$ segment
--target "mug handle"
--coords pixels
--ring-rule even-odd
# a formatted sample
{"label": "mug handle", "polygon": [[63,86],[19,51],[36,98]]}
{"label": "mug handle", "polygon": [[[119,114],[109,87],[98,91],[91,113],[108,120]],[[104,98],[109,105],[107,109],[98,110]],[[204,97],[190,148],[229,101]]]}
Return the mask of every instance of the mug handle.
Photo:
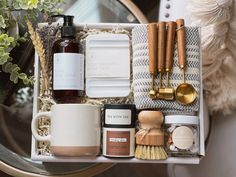
{"label": "mug handle", "polygon": [[37,130],[38,128],[38,122],[39,118],[43,117],[43,116],[47,117],[51,119],[51,112],[39,112],[41,113],[37,113],[35,117],[33,117],[31,124],[31,129],[32,133],[36,140],[41,141],[50,141],[51,137],[51,135],[43,136],[39,135]]}

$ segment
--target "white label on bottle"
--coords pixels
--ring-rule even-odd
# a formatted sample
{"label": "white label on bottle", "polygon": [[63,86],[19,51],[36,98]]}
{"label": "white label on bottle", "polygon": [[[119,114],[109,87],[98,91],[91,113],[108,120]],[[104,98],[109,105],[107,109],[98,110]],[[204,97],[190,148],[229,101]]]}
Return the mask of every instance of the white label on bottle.
{"label": "white label on bottle", "polygon": [[84,90],[84,55],[76,53],[55,53],[53,59],[53,89],[56,90]]}
{"label": "white label on bottle", "polygon": [[106,124],[117,125],[130,125],[131,123],[131,110],[125,109],[106,109],[105,114],[105,122]]}

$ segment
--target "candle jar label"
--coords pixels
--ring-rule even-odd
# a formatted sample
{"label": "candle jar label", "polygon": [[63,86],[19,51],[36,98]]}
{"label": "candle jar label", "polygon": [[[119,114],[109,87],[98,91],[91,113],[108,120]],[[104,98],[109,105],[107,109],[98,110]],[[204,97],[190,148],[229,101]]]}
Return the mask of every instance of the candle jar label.
{"label": "candle jar label", "polygon": [[130,132],[128,131],[107,131],[107,150],[106,154],[109,155],[122,155],[120,156],[126,155],[130,155]]}
{"label": "candle jar label", "polygon": [[115,125],[130,125],[131,123],[131,110],[125,109],[106,109],[105,114],[105,122],[106,124]]}

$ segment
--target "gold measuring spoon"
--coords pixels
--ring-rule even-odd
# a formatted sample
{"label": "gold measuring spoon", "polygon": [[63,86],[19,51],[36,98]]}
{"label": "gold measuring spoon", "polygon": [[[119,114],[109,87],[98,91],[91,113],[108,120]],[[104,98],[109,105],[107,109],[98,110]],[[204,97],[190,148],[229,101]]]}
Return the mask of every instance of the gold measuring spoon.
{"label": "gold measuring spoon", "polygon": [[159,82],[159,86],[157,96],[158,99],[165,99],[165,88],[163,88],[162,83],[162,76],[164,72],[165,64],[166,45],[166,22],[159,22],[158,25],[158,58],[157,65],[159,77],[160,78]]}
{"label": "gold measuring spoon", "polygon": [[151,81],[150,96],[151,99],[156,99],[156,92],[154,88],[154,81],[157,74],[157,30],[156,23],[151,23],[147,25],[148,35],[148,42],[149,58],[149,71],[151,75]]}
{"label": "gold measuring spoon", "polygon": [[164,88],[165,100],[174,100],[175,95],[175,91],[173,87],[170,86],[169,75],[173,67],[174,44],[175,40],[176,27],[176,23],[171,21],[172,22],[167,22],[167,33],[166,56],[165,67],[165,71],[167,74],[167,86]]}
{"label": "gold measuring spoon", "polygon": [[185,82],[185,76],[186,58],[186,54],[185,35],[185,31],[184,20],[182,19],[178,19],[177,21],[176,19],[177,27],[177,37],[178,55],[178,65],[182,72],[183,83],[180,84],[176,89],[175,95],[176,99],[176,101],[182,104],[187,105],[193,103],[197,96],[197,93],[195,89],[192,85]]}

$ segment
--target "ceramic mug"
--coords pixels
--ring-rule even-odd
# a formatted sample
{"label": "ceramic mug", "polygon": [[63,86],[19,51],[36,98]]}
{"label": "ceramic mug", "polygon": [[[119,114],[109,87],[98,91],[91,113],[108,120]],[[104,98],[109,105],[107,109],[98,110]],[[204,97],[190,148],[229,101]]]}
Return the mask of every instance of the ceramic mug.
{"label": "ceramic mug", "polygon": [[[41,112],[35,115],[32,120],[31,127],[32,133],[36,140],[41,141],[50,141],[51,152],[55,155],[62,156],[73,156],[94,155],[98,155],[100,151],[101,124],[100,122],[101,116],[101,107],[93,105],[85,104],[57,104],[53,105],[50,112]],[[37,131],[38,127],[38,120],[42,117],[46,117],[50,118],[51,122],[50,130],[50,134],[46,136],[39,135]]]}

